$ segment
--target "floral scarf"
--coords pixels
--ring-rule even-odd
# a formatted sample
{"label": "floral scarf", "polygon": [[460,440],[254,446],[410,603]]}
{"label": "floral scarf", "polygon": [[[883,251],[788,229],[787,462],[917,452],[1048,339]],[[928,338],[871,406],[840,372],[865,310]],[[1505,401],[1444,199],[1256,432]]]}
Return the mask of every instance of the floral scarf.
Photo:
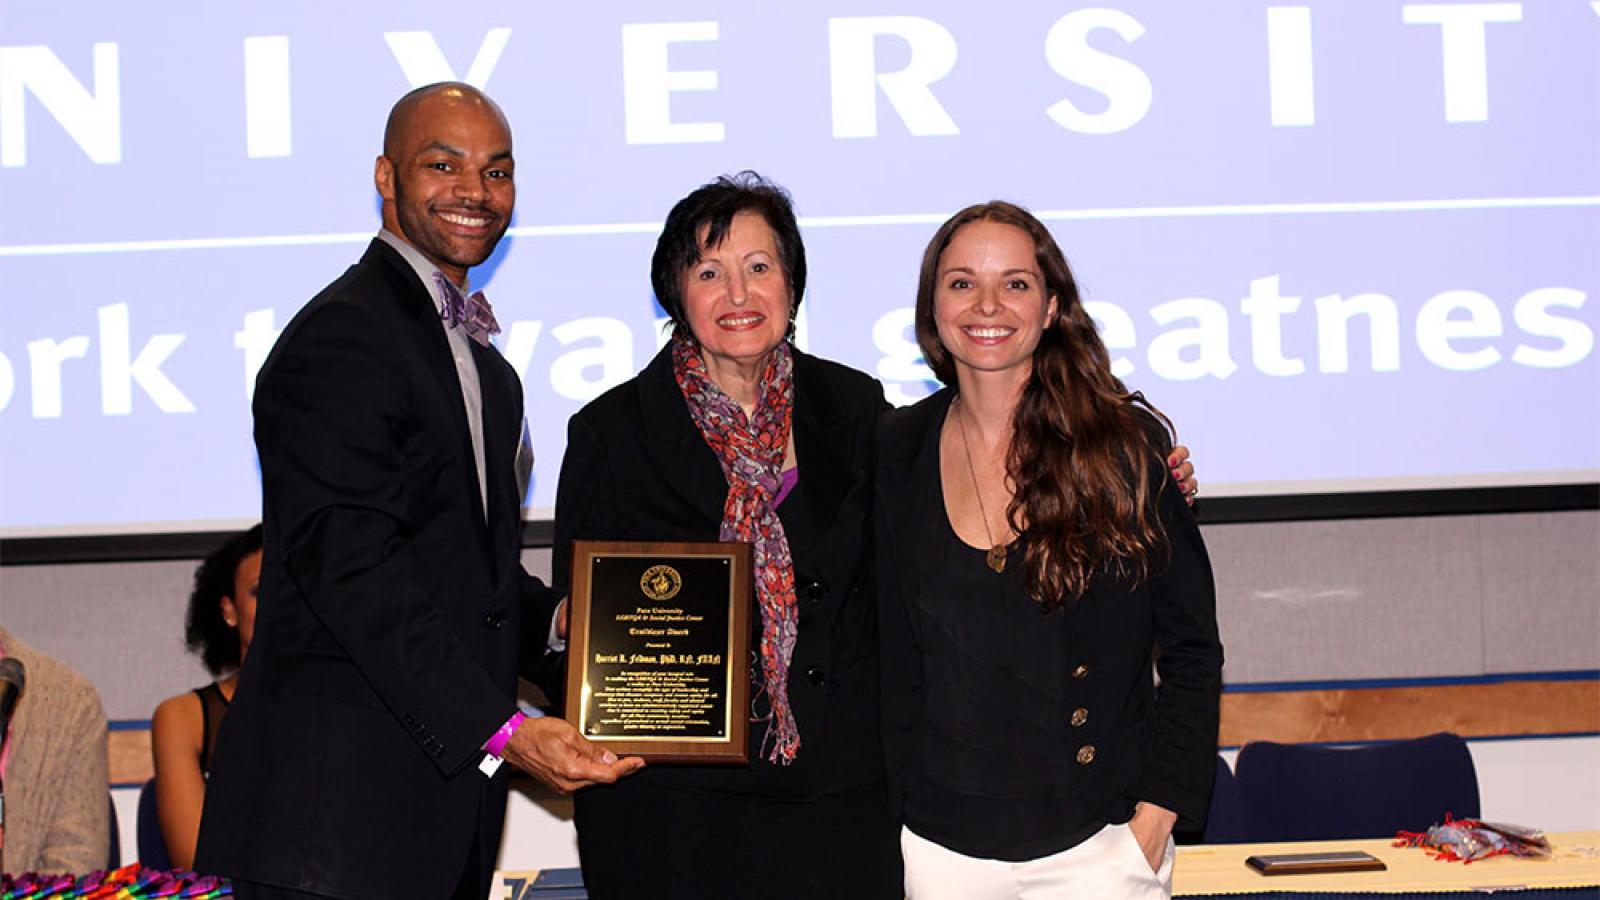
{"label": "floral scarf", "polygon": [[786,765],[794,760],[801,742],[787,695],[787,674],[797,636],[798,620],[793,563],[784,530],[772,503],[781,486],[781,472],[792,428],[793,396],[793,359],[788,342],[780,342],[761,377],[753,421],[749,421],[740,405],[711,381],[698,346],[683,337],[674,337],[672,349],[675,379],[685,399],[691,416],[707,445],[715,452],[729,486],[719,534],[721,540],[753,543],[756,591],[761,617],[760,662],[770,711],[764,719],[772,723],[762,750],[771,762]]}

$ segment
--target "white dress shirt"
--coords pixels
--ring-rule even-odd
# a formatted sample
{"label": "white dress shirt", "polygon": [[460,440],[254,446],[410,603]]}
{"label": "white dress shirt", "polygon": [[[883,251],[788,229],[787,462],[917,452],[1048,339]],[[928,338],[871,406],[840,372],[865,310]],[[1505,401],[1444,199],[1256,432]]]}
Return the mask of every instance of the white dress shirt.
{"label": "white dress shirt", "polygon": [[[449,343],[464,401],[480,493],[481,506],[487,518],[487,493],[483,433],[482,396],[480,379],[470,345],[471,340],[462,328],[449,326],[443,319],[444,299],[432,275],[440,270],[417,249],[400,236],[381,228],[376,236],[398,252],[411,266],[434,300],[435,307],[440,316],[439,321]],[[471,293],[470,283],[458,285],[464,297]]]}

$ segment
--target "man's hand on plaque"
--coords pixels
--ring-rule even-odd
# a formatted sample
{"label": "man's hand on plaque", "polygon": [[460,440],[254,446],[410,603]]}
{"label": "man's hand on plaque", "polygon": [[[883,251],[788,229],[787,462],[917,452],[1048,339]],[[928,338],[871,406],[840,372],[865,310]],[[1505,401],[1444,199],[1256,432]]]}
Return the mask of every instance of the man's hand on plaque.
{"label": "man's hand on plaque", "polygon": [[564,597],[560,602],[555,614],[555,630],[557,638],[565,641],[569,635],[569,615],[570,597]]}
{"label": "man's hand on plaque", "polygon": [[503,758],[563,794],[598,783],[611,783],[644,767],[643,758],[619,756],[582,737],[570,723],[555,717],[527,718],[519,725],[506,745]]}

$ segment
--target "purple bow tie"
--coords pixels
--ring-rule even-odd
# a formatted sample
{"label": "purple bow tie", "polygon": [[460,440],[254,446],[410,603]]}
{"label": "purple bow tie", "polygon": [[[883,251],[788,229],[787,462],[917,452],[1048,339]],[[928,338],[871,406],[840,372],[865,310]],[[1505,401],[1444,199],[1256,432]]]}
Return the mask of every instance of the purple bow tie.
{"label": "purple bow tie", "polygon": [[470,338],[487,348],[491,336],[501,331],[488,302],[481,291],[464,297],[459,288],[439,271],[434,271],[433,276],[443,298],[441,317],[449,327],[462,327]]}

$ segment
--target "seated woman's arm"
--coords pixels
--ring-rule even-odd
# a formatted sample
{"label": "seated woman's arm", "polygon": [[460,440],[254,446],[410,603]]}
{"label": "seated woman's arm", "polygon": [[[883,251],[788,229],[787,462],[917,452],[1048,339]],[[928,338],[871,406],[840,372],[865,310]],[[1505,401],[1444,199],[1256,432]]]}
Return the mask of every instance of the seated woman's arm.
{"label": "seated woman's arm", "polygon": [[173,865],[185,869],[192,868],[205,789],[205,779],[199,766],[204,724],[200,698],[192,692],[168,699],[158,706],[152,720],[152,744],[158,817],[163,838]]}

